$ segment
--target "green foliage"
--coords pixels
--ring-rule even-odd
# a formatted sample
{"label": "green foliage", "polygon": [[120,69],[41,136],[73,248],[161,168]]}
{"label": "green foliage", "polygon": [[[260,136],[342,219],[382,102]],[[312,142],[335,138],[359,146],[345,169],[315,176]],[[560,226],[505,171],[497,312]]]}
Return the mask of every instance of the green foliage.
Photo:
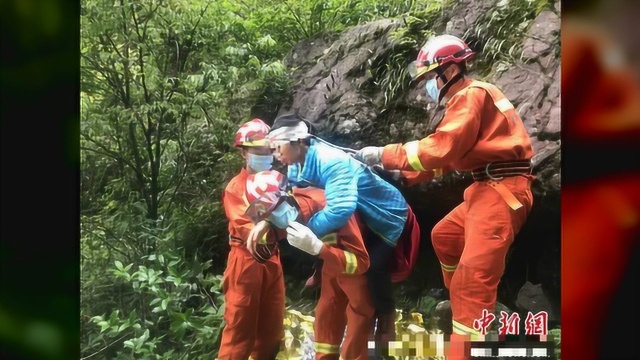
{"label": "green foliage", "polygon": [[530,27],[538,14],[545,9],[553,9],[553,1],[549,0],[499,0],[492,11],[487,12],[479,21],[474,31],[468,31],[463,38],[468,41],[470,46],[478,51],[479,55],[473,63],[476,70],[482,74],[487,74],[495,63],[514,64],[521,56],[523,39],[528,33]]}
{"label": "green foliage", "polygon": [[374,84],[381,87],[384,99],[382,106],[386,107],[403,95],[407,93],[411,84],[406,65],[417,55],[417,51],[427,38],[433,35],[436,27],[436,20],[441,10],[441,2],[426,2],[421,8],[401,17],[403,26],[392,32],[389,37],[393,43],[390,53],[387,54],[376,63],[372,65],[372,73]]}
{"label": "green foliage", "polygon": [[237,125],[250,117],[251,108],[246,106],[267,93],[280,97],[287,79],[276,44],[268,37],[253,33],[248,43],[239,44],[238,39],[245,33],[229,31],[239,24],[237,19],[225,19],[224,7],[213,1],[118,1],[82,1],[81,66],[81,115],[82,177],[81,186],[82,356],[96,354],[96,358],[210,358],[215,354],[222,318],[220,276],[214,277],[210,271],[220,272],[224,265],[226,242],[226,221],[219,203],[222,187],[241,166],[240,158],[232,151],[231,144]]}
{"label": "green foliage", "polygon": [[285,6],[295,19],[298,30],[307,38],[313,37],[319,34],[338,32],[355,25],[381,18],[392,18],[421,7],[421,1],[409,0],[394,0],[383,2],[372,0],[314,0],[307,2],[297,2],[284,0]]}
{"label": "green foliage", "polygon": [[[115,359],[143,358],[148,359],[171,359],[178,355],[196,359],[210,359],[216,351],[215,346],[219,338],[223,321],[224,301],[221,291],[222,276],[206,272],[212,261],[201,262],[196,259],[187,262],[178,254],[170,249],[161,248],[158,254],[145,255],[139,260],[125,265],[119,260],[114,261],[113,265],[109,270],[108,280],[120,286],[123,296],[127,296],[133,301],[122,304],[107,315],[108,311],[90,318],[91,322],[99,328],[99,332],[91,332],[83,351],[83,356],[92,353],[104,352],[104,358]],[[171,240],[160,236],[159,240],[164,242]]]}
{"label": "green foliage", "polygon": [[552,338],[554,342],[554,360],[560,360],[561,358],[561,327],[557,327],[549,330],[548,333],[550,339]]}

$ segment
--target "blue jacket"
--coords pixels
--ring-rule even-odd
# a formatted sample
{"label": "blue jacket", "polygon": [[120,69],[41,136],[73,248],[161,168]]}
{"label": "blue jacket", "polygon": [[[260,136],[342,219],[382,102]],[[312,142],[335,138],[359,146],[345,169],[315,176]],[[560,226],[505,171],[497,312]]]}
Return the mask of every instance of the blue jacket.
{"label": "blue jacket", "polygon": [[296,164],[288,166],[288,177],[291,185],[301,187],[312,186],[324,189],[327,204],[323,209],[312,216],[307,225],[316,235],[320,238],[343,227],[356,210],[370,229],[377,234],[390,245],[394,246],[403,231],[408,211],[408,204],[399,190],[376,174],[368,167],[341,150],[332,147],[312,138],[305,158],[304,165]]}

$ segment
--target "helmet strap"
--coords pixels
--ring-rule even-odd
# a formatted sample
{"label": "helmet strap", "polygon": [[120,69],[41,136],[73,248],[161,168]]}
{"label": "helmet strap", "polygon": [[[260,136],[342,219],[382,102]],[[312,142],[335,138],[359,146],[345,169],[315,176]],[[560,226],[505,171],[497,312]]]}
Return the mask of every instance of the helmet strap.
{"label": "helmet strap", "polygon": [[447,70],[445,69],[449,67],[447,65],[446,68],[441,67],[437,67],[435,70],[436,73],[438,77],[442,79],[443,83],[447,84],[447,78],[444,73],[444,70]]}
{"label": "helmet strap", "polygon": [[444,76],[442,76],[443,82],[445,82],[439,93],[438,103],[441,103],[440,102],[447,92],[452,85],[453,85],[460,80],[463,79],[464,75],[460,72],[455,75],[454,75],[448,82]]}

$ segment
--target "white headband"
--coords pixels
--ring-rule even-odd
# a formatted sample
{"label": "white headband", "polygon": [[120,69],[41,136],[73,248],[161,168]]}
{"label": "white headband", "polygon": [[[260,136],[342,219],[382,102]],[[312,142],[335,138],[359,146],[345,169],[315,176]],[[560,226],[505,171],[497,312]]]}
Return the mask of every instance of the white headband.
{"label": "white headband", "polygon": [[294,141],[302,139],[305,139],[310,136],[308,127],[305,123],[301,121],[296,126],[292,127],[281,127],[271,131],[268,136],[270,141],[280,141],[284,140],[289,141]]}

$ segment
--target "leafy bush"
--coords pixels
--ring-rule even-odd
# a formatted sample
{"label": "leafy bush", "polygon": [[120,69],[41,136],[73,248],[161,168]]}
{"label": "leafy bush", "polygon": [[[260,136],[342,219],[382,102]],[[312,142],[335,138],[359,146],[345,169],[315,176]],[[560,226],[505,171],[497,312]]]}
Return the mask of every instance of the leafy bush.
{"label": "leafy bush", "polygon": [[209,359],[214,356],[223,324],[224,299],[221,292],[222,276],[210,274],[206,270],[211,266],[211,260],[204,262],[197,258],[187,261],[177,253],[169,249],[162,248],[159,254],[146,255],[137,261],[125,265],[117,259],[114,263],[115,267],[110,268],[108,278],[104,278],[105,282],[109,281],[122,290],[120,296],[130,298],[131,302],[125,303],[111,311],[91,317],[90,321],[101,329],[98,333],[90,332],[82,355],[102,353],[103,358],[116,359],[144,358],[149,359],[171,359],[185,356],[191,359]]}
{"label": "leafy bush", "polygon": [[550,0],[499,0],[492,11],[487,12],[480,20],[474,30],[467,31],[463,38],[468,41],[470,46],[478,51],[480,56],[474,62],[475,68],[482,74],[488,73],[493,65],[499,63],[512,64],[519,60],[522,54],[522,44],[530,26],[540,12],[546,9],[553,9],[554,2]]}

